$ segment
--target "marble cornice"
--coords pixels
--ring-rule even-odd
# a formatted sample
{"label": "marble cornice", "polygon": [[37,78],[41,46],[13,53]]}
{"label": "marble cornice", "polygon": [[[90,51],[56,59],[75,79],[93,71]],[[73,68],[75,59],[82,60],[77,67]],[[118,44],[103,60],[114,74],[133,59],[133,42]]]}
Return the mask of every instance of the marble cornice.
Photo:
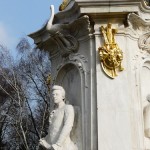
{"label": "marble cornice", "polygon": [[140,7],[141,11],[146,13],[150,13],[150,6],[147,6],[144,1],[145,0],[141,0],[141,4]]}
{"label": "marble cornice", "polygon": [[78,4],[79,6],[88,5],[92,5],[90,4],[95,5],[99,5],[103,6],[106,5],[104,6],[108,5],[106,6],[114,5],[118,5],[122,4],[123,5],[128,5],[126,4],[130,5],[137,4],[141,2],[143,0],[75,0]]}
{"label": "marble cornice", "polygon": [[[81,13],[87,13],[88,11],[92,13],[93,11],[94,13],[94,8],[98,8],[96,10],[97,13],[105,13],[110,12],[108,13],[119,12],[138,12],[140,10],[143,12],[150,12],[150,7],[147,6],[144,2],[144,0],[75,0],[78,4],[78,5],[80,8]],[[98,9],[99,7],[99,11]]]}

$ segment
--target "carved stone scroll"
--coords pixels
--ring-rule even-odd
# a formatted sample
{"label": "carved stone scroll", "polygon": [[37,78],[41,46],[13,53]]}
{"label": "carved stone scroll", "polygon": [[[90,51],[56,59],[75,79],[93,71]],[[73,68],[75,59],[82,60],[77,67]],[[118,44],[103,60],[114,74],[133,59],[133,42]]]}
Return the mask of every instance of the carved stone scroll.
{"label": "carved stone scroll", "polygon": [[129,27],[130,27],[136,31],[138,35],[139,34],[140,36],[144,31],[144,33],[149,32],[150,32],[150,21],[145,20],[141,18],[141,17],[134,13],[130,13],[128,16],[128,21]]}
{"label": "carved stone scroll", "polygon": [[141,48],[143,50],[148,52],[149,54],[150,52],[150,32],[146,33],[140,36],[138,43],[139,44],[139,48]]}
{"label": "carved stone scroll", "polygon": [[141,18],[141,17],[134,13],[130,13],[128,16],[128,17],[129,28],[133,28],[131,29],[134,30],[134,34],[136,30],[137,37],[139,38],[138,42],[139,48],[150,53],[150,21],[145,20]]}

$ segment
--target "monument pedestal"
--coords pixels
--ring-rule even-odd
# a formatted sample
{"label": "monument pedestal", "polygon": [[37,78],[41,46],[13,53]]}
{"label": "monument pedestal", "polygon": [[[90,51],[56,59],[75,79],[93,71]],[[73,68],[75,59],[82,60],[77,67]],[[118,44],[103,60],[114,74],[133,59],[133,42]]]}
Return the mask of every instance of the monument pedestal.
{"label": "monument pedestal", "polygon": [[[150,139],[144,135],[144,120],[143,115],[144,107],[149,103],[146,101],[146,97],[150,92],[150,12],[150,8],[146,6],[143,0],[104,0],[106,1],[98,0],[71,0],[65,9],[54,16],[51,28],[47,28],[48,24],[40,30],[29,35],[30,37],[34,39],[35,43],[41,50],[45,50],[50,53],[52,64],[52,72],[53,84],[58,84],[64,87],[67,92],[67,99],[71,105],[78,106],[78,125],[76,139],[79,150],[141,150],[150,149]],[[115,40],[123,54],[122,66],[124,67],[124,71],[117,72],[118,75],[113,79],[109,77],[103,69],[99,54],[99,48],[106,44],[103,35],[100,30],[101,26],[106,27],[110,22],[113,29],[117,29],[117,33],[115,35]]]}

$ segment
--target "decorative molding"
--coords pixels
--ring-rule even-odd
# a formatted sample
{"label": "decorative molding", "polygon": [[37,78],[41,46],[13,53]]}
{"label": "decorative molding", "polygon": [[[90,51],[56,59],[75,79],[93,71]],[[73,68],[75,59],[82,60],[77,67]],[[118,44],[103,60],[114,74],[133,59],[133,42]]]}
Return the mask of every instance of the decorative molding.
{"label": "decorative molding", "polygon": [[[93,0],[75,0],[78,5],[80,8],[80,12],[84,14],[87,13],[91,15],[89,16],[93,15],[93,17],[98,17],[96,16],[102,14],[101,17],[102,17],[108,12],[113,15],[113,13],[118,13],[118,10],[119,8],[119,13],[128,15],[127,14],[132,12],[141,13],[149,13],[150,11],[150,7],[149,7],[145,4],[144,0]],[[93,11],[96,9],[97,9],[97,11]],[[117,10],[116,7],[118,7],[118,8]],[[100,8],[104,7],[103,8],[103,9]]]}
{"label": "decorative molding", "polygon": [[[88,35],[93,32],[89,19],[90,18],[86,15],[85,15],[81,17],[68,24],[51,24],[45,26],[45,29],[41,29],[43,30],[37,32],[30,35],[34,40],[38,47],[38,48],[43,49],[50,52],[52,58],[58,51],[62,56],[62,57],[66,57],[70,54],[72,53],[76,53],[78,51],[78,47],[79,43],[78,40],[81,39],[87,35]],[[52,49],[47,48],[50,46]],[[49,24],[49,21],[48,22]],[[46,35],[48,36],[45,36]]]}
{"label": "decorative molding", "polygon": [[147,21],[141,18],[141,17],[134,13],[130,13],[128,16],[127,22],[128,20],[129,27],[136,31],[138,35],[139,35],[144,32],[149,32],[150,30],[150,21]]}
{"label": "decorative molding", "polygon": [[145,0],[140,0],[142,1],[140,7],[143,12],[150,13],[150,6],[146,5]]}
{"label": "decorative molding", "polygon": [[149,54],[150,52],[150,32],[146,33],[140,36],[138,43],[140,49],[141,49],[148,52]]}
{"label": "decorative molding", "polygon": [[130,13],[128,16],[128,20],[129,28],[135,33],[138,38],[139,38],[138,43],[139,48],[149,53],[150,53],[150,21],[147,21],[141,18],[141,17],[134,13]]}
{"label": "decorative molding", "polygon": [[93,0],[95,1],[91,0],[75,0],[78,4],[80,6],[98,6],[96,5],[103,6],[113,6],[120,5],[124,5],[124,7],[130,5],[138,5],[143,2],[141,1],[143,0]]}
{"label": "decorative molding", "polygon": [[62,56],[62,57],[66,57],[67,56],[71,53],[73,52],[77,52],[78,48],[78,43],[77,39],[73,36],[68,34],[68,35],[63,34],[59,32],[58,31],[54,37],[54,39],[59,46],[60,52]]}
{"label": "decorative molding", "polygon": [[62,63],[57,66],[57,71],[58,73],[60,69],[61,71],[61,67],[62,69],[65,65],[70,64],[74,64],[77,68],[83,72],[89,72],[86,70],[86,66],[85,65],[88,61],[88,60],[85,56],[78,53],[74,53],[70,54],[66,59],[64,59]]}
{"label": "decorative molding", "polygon": [[89,62],[88,61],[88,60],[85,56],[80,54],[81,53],[78,53],[74,54],[70,54],[69,56],[69,60],[74,61],[74,62],[79,61],[85,63]]}
{"label": "decorative molding", "polygon": [[78,53],[74,54],[70,54],[69,57],[69,61],[73,62],[81,71],[86,71],[85,68],[85,63],[89,62],[88,61],[86,57],[85,56]]}

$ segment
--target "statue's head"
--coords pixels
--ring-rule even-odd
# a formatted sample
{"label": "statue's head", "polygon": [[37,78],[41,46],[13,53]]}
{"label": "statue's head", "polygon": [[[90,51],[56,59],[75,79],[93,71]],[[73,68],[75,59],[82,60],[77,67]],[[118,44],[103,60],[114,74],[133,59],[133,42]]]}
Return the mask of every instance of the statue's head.
{"label": "statue's head", "polygon": [[111,28],[112,24],[110,23],[108,23],[108,28]]}
{"label": "statue's head", "polygon": [[58,103],[62,101],[64,101],[65,97],[65,91],[63,87],[62,86],[54,85],[52,88],[52,94],[54,102],[55,103],[57,104]]}
{"label": "statue's head", "polygon": [[146,98],[149,103],[150,101],[150,94],[148,94]]}

